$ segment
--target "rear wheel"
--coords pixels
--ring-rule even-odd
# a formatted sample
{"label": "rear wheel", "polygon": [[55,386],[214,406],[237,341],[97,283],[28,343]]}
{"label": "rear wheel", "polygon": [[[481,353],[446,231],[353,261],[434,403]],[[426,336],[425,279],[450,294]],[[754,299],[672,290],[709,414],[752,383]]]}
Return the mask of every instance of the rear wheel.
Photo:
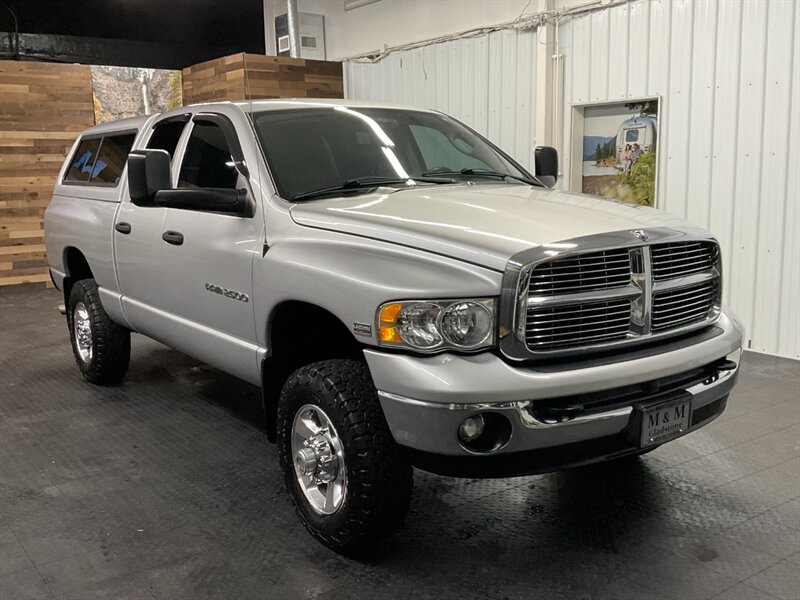
{"label": "rear wheel", "polygon": [[330,360],[312,364],[297,370],[288,380],[283,389],[278,409],[278,450],[287,488],[298,515],[309,532],[323,544],[342,554],[358,553],[394,533],[402,524],[408,512],[413,486],[413,469],[403,457],[388,428],[366,365],[356,360]]}
{"label": "rear wheel", "polygon": [[130,359],[130,331],[113,322],[106,313],[99,299],[97,283],[92,279],[85,279],[76,282],[71,289],[67,309],[67,318],[74,356],[82,375],[91,383],[103,385],[113,384],[121,380],[127,371]]}

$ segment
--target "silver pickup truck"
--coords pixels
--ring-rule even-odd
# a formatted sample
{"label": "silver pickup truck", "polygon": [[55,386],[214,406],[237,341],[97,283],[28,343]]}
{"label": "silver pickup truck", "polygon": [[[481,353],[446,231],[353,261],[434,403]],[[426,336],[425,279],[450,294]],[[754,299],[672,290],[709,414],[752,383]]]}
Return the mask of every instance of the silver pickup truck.
{"label": "silver pickup truck", "polygon": [[53,282],[63,292],[73,350],[80,371],[91,384],[119,383],[129,366],[131,332],[141,333],[262,388],[266,434],[277,444],[288,492],[305,526],[319,541],[342,553],[357,552],[397,530],[407,514],[412,492],[412,466],[453,477],[503,477],[531,474],[642,454],[708,423],[723,411],[738,374],[743,326],[721,303],[722,271],[719,245],[709,233],[657,210],[556,191],[557,157],[552,147],[535,149],[536,174],[531,174],[500,149],[459,121],[435,111],[344,101],[280,100],[195,105],[154,116],[92,127],[81,134],[65,162],[45,217],[46,243]]}

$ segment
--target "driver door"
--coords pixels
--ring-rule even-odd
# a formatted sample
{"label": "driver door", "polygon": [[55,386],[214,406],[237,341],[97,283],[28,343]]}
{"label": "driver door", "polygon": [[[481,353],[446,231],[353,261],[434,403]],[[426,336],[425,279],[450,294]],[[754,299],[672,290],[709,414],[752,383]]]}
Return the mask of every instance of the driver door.
{"label": "driver door", "polygon": [[[172,345],[198,358],[254,383],[259,382],[259,373],[252,293],[253,262],[263,244],[264,224],[260,202],[257,198],[255,216],[246,217],[207,210],[166,208],[162,233],[162,264],[166,309],[170,314],[176,331],[168,333]],[[239,143],[234,126],[226,116],[194,115],[187,142],[179,158],[181,162],[177,188],[244,189],[253,194],[248,179],[240,173],[231,154],[231,145]]]}

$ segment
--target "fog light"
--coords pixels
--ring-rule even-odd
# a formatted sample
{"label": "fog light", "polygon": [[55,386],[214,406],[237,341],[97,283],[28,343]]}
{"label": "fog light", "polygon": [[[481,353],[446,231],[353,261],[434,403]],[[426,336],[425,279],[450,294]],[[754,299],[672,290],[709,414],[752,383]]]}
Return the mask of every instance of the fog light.
{"label": "fog light", "polygon": [[483,417],[479,414],[468,418],[463,421],[459,428],[459,437],[462,442],[471,442],[477,439],[483,434],[485,425]]}
{"label": "fog light", "polygon": [[458,439],[461,447],[470,452],[484,454],[495,452],[506,446],[512,435],[512,425],[507,417],[497,412],[483,412],[464,419],[458,429]]}

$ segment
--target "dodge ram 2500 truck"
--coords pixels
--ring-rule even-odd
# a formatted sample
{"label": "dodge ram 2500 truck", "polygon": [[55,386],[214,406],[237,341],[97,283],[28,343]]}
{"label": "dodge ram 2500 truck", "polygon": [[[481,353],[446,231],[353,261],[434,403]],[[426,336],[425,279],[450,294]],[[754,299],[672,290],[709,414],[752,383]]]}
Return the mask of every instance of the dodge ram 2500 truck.
{"label": "dodge ram 2500 truck", "polygon": [[288,492],[304,525],[319,541],[340,552],[353,552],[393,533],[404,521],[412,492],[412,466],[450,476],[501,477],[532,474],[641,454],[709,423],[722,412],[737,378],[743,327],[721,303],[722,264],[718,242],[707,232],[657,210],[553,190],[558,160],[553,148],[537,147],[535,175],[463,123],[435,111],[344,101],[295,100],[209,103],[89,128],[79,136],[62,169],[45,220],[47,253],[55,286],[63,291],[73,351],[80,371],[91,384],[113,384],[124,378],[130,357],[130,332],[138,332],[261,387],[267,435],[276,442]]}

